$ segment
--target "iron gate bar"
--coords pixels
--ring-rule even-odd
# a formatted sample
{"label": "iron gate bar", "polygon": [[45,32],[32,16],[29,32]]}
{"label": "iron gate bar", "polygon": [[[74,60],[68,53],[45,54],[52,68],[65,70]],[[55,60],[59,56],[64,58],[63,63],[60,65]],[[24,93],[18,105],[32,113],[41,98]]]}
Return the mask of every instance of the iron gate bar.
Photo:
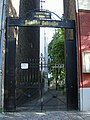
{"label": "iron gate bar", "polygon": [[25,27],[50,27],[59,28],[74,29],[75,27],[75,20],[61,20],[63,21],[59,20],[35,20],[25,19],[15,18],[9,17],[7,18],[8,20],[7,21],[9,26],[14,26],[23,27],[27,26]]}

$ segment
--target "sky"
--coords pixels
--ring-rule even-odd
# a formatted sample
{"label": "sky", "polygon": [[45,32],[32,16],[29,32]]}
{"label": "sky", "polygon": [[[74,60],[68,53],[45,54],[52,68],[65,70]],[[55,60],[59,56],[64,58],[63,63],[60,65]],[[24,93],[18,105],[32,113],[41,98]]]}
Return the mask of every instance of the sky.
{"label": "sky", "polygon": [[[62,17],[63,13],[63,0],[45,0],[45,3],[43,3],[43,9],[46,9],[55,13],[60,17]],[[48,37],[47,39],[48,39],[47,41],[49,44],[52,39],[52,37],[55,31],[55,28],[47,28],[46,33]],[[42,38],[44,33],[42,35],[41,33],[41,38]],[[57,16],[56,19],[58,19]],[[55,17],[55,16],[54,15],[54,17]],[[42,31],[43,33],[43,30]]]}
{"label": "sky", "polygon": [[[60,17],[62,17],[63,11],[63,0],[45,0],[45,3],[43,3],[43,8],[41,9],[46,9],[50,11],[55,13],[56,14]],[[44,55],[44,51],[45,45],[44,47],[45,40],[43,39],[47,39],[46,40],[47,45],[48,44],[51,42],[53,35],[55,32],[55,28],[40,28],[41,32],[40,33],[40,53],[43,53]],[[57,17],[54,19],[59,19]],[[46,35],[46,38],[45,37],[44,35]]]}
{"label": "sky", "polygon": [[[57,14],[61,17],[63,13],[63,0],[45,0],[45,3],[43,3],[43,9],[47,9],[51,11],[56,13]],[[17,11],[17,14],[19,14],[19,1],[21,0],[12,0],[13,5]]]}
{"label": "sky", "polygon": [[12,3],[17,12],[18,15],[19,13],[19,4],[20,0],[12,0]]}
{"label": "sky", "polygon": [[[55,13],[60,17],[62,17],[63,11],[63,0],[42,0],[46,2],[44,3],[43,1],[42,7],[43,5],[42,9],[46,9]],[[46,31],[46,37],[47,41],[45,42],[49,43],[50,43],[50,42],[52,39],[53,33],[54,35],[55,29],[53,28],[41,28],[40,31],[41,29],[40,36],[41,46],[43,49],[44,45],[43,47],[44,42],[43,44],[44,40],[44,35]],[[13,5],[15,8],[17,12],[18,15],[19,13],[19,1],[21,0],[12,0]],[[55,19],[58,19],[57,17],[55,18],[55,15],[54,17]]]}
{"label": "sky", "polygon": [[43,3],[43,8],[46,9],[47,9],[57,14],[61,17],[63,13],[63,0],[45,0],[45,3]]}
{"label": "sky", "polygon": [[[46,9],[55,13],[59,16],[62,17],[63,11],[63,0],[45,0],[45,4],[44,2],[43,5],[43,9]],[[19,4],[20,0],[12,0],[13,5],[15,8],[17,12],[18,15],[19,13]],[[48,41],[49,43],[52,38],[52,35],[54,30],[52,27],[52,30],[49,30],[49,27],[47,30],[47,34],[48,32],[52,34],[49,34],[49,41]],[[57,18],[56,17],[56,19],[57,19]],[[43,1],[44,1],[44,0],[43,0]]]}

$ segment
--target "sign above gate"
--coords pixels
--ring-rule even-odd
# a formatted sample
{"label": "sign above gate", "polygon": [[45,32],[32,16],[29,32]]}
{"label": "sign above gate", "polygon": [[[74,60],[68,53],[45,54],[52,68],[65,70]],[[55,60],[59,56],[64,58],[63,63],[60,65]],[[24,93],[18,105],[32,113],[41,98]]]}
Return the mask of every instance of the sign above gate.
{"label": "sign above gate", "polygon": [[50,27],[61,28],[74,29],[75,27],[75,21],[73,20],[61,20],[63,21],[59,20],[44,20],[40,19],[42,20],[38,19],[32,19],[34,20],[27,19],[13,18],[9,17],[8,19],[7,17],[7,22],[8,26],[23,26],[21,27],[26,26],[31,27],[29,26],[33,27],[37,26],[35,27]]}
{"label": "sign above gate", "polygon": [[[7,17],[7,26],[11,26],[26,27],[24,26],[29,27],[49,27],[60,28],[71,29],[75,29],[75,20],[68,20],[62,19],[55,13],[48,10],[44,10],[40,9],[42,10],[38,9],[34,9],[36,10],[29,11],[28,14],[29,14],[28,17],[24,17],[27,16],[27,12],[22,18],[19,18]],[[56,16],[59,20],[53,20],[52,15]]]}
{"label": "sign above gate", "polygon": [[33,21],[29,20],[25,20],[25,25],[34,25],[47,26],[54,26],[52,27],[57,26],[59,26],[59,22],[57,21],[51,21],[47,20],[49,21],[41,20],[43,21],[39,20],[31,20]]}
{"label": "sign above gate", "polygon": [[34,12],[33,17],[35,19],[51,19],[51,13],[46,11],[34,11],[33,14]]}

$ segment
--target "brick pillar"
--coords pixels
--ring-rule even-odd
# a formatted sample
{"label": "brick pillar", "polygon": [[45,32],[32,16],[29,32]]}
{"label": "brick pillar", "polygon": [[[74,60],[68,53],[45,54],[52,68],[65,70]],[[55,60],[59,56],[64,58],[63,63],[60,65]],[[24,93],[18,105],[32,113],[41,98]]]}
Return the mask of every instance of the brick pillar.
{"label": "brick pillar", "polygon": [[[23,56],[21,57],[25,59],[25,57],[27,58],[31,58],[36,59],[34,58],[39,58],[39,46],[40,32],[40,28],[38,27],[27,27],[23,28],[20,28],[19,31],[19,41],[20,55]],[[39,9],[40,5],[40,1],[38,0],[27,0],[27,3],[26,0],[21,0],[20,3],[20,17],[25,18],[29,18],[31,14],[31,11],[37,9]]]}
{"label": "brick pillar", "polygon": [[78,53],[78,77],[80,81],[80,87],[79,85],[80,91],[80,109],[81,111],[85,111],[90,110],[90,1],[88,0],[76,0],[76,14],[77,18],[76,22],[77,26],[77,37]]}

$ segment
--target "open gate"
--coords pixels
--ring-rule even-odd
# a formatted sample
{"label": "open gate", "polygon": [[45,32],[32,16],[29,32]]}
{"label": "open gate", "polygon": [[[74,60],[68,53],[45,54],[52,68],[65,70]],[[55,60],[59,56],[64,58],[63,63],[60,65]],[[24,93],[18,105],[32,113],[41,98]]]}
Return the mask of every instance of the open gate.
{"label": "open gate", "polygon": [[[16,106],[20,106],[21,105],[19,104],[23,104],[24,109],[26,105],[27,107],[27,100],[30,103],[28,107],[29,107],[31,111],[34,110],[58,110],[63,109],[62,105],[67,105],[68,110],[69,109],[73,109],[74,110],[78,108],[77,80],[77,69],[76,64],[77,66],[76,55],[76,48],[75,29],[75,21],[73,20],[50,20],[35,19],[31,20],[26,18],[27,19],[15,18],[7,18],[6,25],[6,50],[5,69],[5,98],[4,105],[5,111],[14,111],[16,110]],[[67,98],[65,99],[64,95],[63,97],[64,87],[62,91],[57,81],[58,71],[60,69],[60,65],[58,64],[59,65],[54,64],[54,65],[45,64],[39,59],[34,59],[26,58],[28,59],[23,59],[19,62],[21,63],[17,65],[17,69],[15,69],[15,48],[14,50],[15,44],[9,44],[8,43],[9,40],[8,35],[8,28],[13,26],[24,27],[26,26],[31,27],[39,26],[37,27],[53,27],[58,28],[73,29],[74,37],[72,44],[70,44],[66,42],[66,52],[69,56],[69,58],[73,58],[72,57],[69,51],[72,51],[72,48],[74,53],[73,55],[75,59],[74,58],[73,64],[70,64],[71,59],[68,61],[69,60],[67,56],[66,61],[66,90]],[[48,67],[52,67],[56,72],[56,77],[54,81],[52,86],[51,83],[48,83],[47,73],[45,73],[44,74],[43,69],[45,69]],[[17,79],[15,74],[17,74],[18,72],[19,78],[20,79]],[[73,74],[72,76],[71,74],[74,68],[75,69]],[[69,50],[69,45],[73,46]],[[13,56],[13,60],[12,58],[8,56]],[[71,75],[72,77],[71,77],[67,75]],[[72,100],[73,97],[73,102],[71,102]],[[26,104],[24,104],[22,103],[25,103],[26,100]],[[13,64],[14,66],[11,65]],[[69,83],[70,81],[70,85]]]}

